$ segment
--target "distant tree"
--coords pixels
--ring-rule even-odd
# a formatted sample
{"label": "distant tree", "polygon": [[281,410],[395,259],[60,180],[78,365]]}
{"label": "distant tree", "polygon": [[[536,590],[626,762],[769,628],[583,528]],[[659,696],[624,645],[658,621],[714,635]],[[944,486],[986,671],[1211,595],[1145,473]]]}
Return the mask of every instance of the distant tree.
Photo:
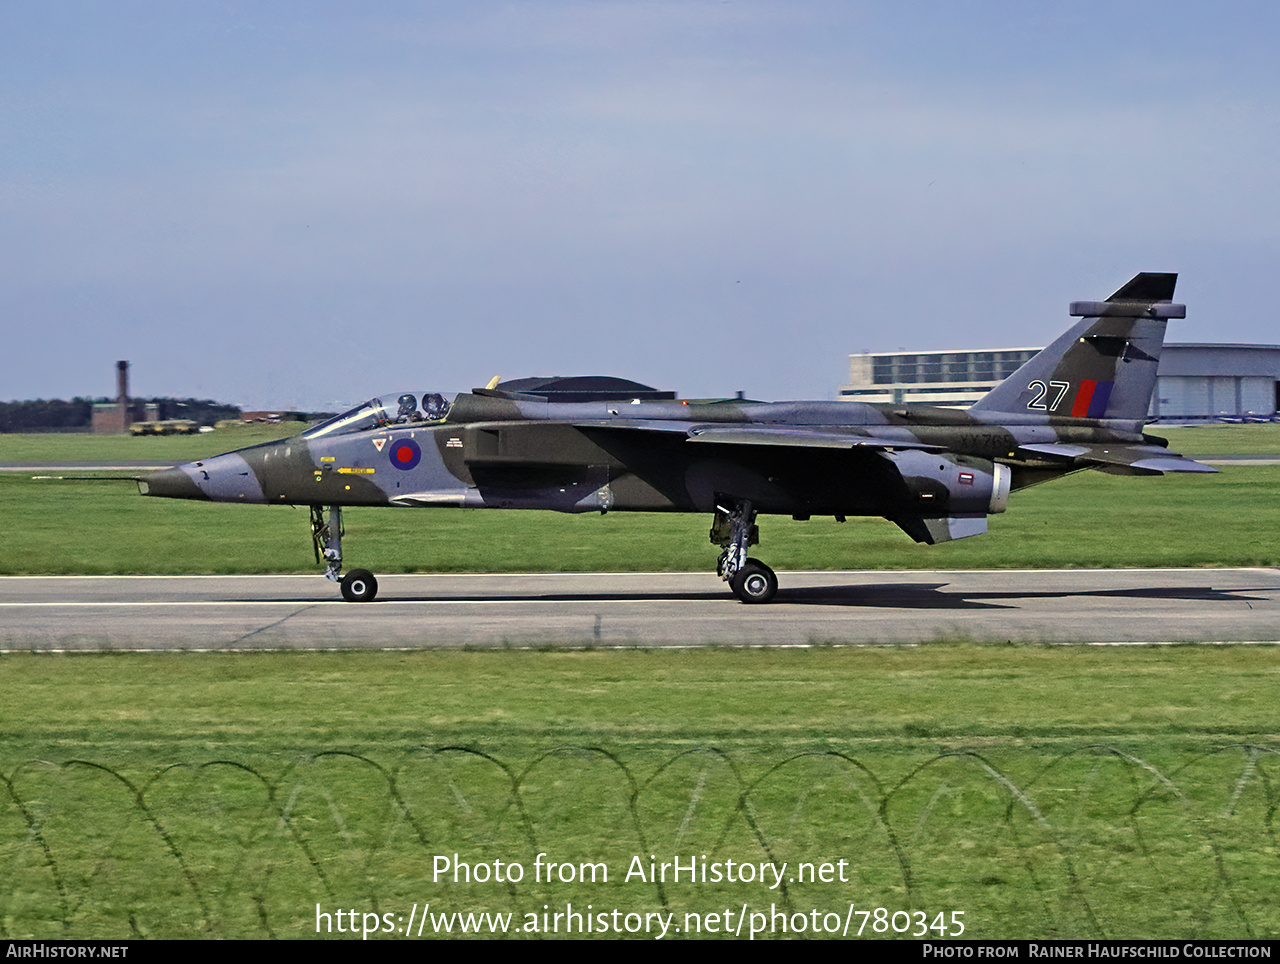
{"label": "distant tree", "polygon": [[[94,403],[112,403],[113,399],[102,397],[96,399],[77,397],[71,401],[39,399],[35,400],[0,402],[0,433],[30,432],[87,429],[91,426]],[[138,398],[131,399],[131,406],[156,405],[161,419],[189,419],[204,425],[213,425],[219,420],[240,418],[241,408],[207,399],[156,397],[144,399]]]}
{"label": "distant tree", "polygon": [[65,430],[89,427],[92,419],[92,400],[78,397],[69,402],[59,399],[0,402],[0,432],[24,432],[57,429]]}

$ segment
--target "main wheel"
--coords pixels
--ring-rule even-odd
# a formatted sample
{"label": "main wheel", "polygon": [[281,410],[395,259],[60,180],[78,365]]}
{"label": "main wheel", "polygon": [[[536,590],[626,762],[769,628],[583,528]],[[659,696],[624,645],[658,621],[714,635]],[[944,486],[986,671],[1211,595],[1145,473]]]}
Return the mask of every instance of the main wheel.
{"label": "main wheel", "polygon": [[343,597],[348,601],[355,602],[372,601],[376,596],[378,587],[376,578],[370,571],[363,569],[353,569],[343,576],[340,584]]}
{"label": "main wheel", "polygon": [[743,603],[767,603],[773,599],[778,587],[777,577],[771,568],[755,559],[748,558],[745,564],[735,575],[730,586],[733,591]]}

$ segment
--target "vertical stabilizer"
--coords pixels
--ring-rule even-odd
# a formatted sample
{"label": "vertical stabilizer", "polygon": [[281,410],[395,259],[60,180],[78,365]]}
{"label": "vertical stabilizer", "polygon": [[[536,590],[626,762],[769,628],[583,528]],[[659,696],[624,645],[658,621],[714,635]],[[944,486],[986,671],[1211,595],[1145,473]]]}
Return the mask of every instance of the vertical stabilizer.
{"label": "vertical stabilizer", "polygon": [[1069,313],[1082,319],[973,406],[971,410],[1090,419],[1118,419],[1142,422],[1147,418],[1167,319],[1185,317],[1185,306],[1171,303],[1178,275],[1170,273],[1139,273],[1103,302],[1073,302]]}

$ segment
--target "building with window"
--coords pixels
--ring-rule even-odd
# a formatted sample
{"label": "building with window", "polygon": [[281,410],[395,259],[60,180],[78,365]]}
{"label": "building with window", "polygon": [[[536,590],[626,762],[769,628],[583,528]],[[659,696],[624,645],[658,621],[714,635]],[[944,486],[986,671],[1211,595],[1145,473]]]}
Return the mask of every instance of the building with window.
{"label": "building with window", "polygon": [[[1166,344],[1162,352],[1150,416],[1163,421],[1190,421],[1220,419],[1274,419],[1280,406],[1280,345]],[[840,387],[841,399],[898,404],[917,403],[967,408],[1038,352],[1039,348],[1013,348],[994,351],[959,350],[904,353],[862,353],[850,355],[849,383]]]}

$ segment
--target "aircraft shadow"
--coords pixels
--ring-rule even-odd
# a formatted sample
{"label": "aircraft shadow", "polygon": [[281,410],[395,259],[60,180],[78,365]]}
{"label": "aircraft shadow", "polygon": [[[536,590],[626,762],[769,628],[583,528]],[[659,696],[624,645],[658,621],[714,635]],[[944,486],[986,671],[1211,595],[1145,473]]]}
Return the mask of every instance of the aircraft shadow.
{"label": "aircraft shadow", "polygon": [[1065,598],[1122,598],[1190,602],[1208,602],[1270,601],[1265,597],[1241,595],[1250,590],[1220,590],[1209,587],[1158,587],[1072,591],[943,591],[949,583],[924,584],[918,583],[795,588],[790,590],[780,589],[772,605],[814,605],[943,610],[1018,608],[1018,600]]}
{"label": "aircraft shadow", "polygon": [[[1270,597],[1247,594],[1274,591],[1267,588],[1222,590],[1209,587],[1139,587],[1122,589],[1041,591],[946,591],[950,583],[896,583],[790,588],[780,588],[771,606],[832,606],[897,609],[946,610],[1017,609],[1020,601],[1061,598],[1094,599],[1125,599],[1207,603],[1274,602]],[[377,602],[487,603],[500,602],[603,602],[651,601],[660,602],[697,601],[722,601],[733,598],[727,589],[716,591],[511,593],[507,594],[477,593],[435,595],[381,596]],[[316,602],[311,600],[278,598],[277,602]]]}

